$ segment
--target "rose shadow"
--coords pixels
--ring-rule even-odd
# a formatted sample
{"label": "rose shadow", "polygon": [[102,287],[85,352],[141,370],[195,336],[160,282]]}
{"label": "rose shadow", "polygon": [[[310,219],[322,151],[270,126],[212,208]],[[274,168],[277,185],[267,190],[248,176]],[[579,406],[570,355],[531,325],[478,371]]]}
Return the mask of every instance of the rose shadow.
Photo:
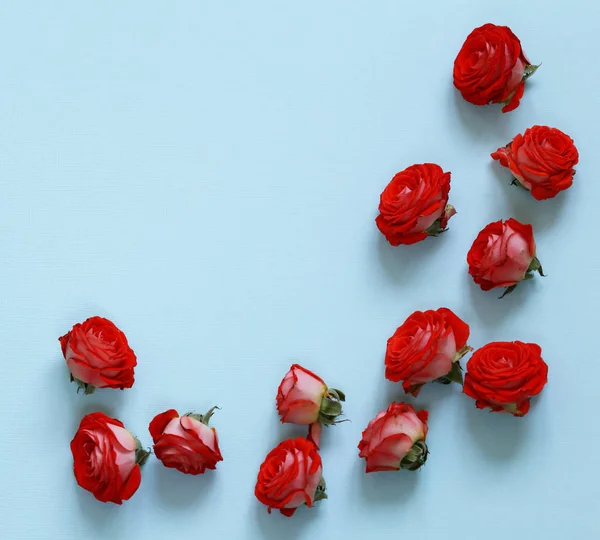
{"label": "rose shadow", "polygon": [[271,514],[269,514],[266,506],[255,500],[254,508],[256,521],[261,532],[261,537],[268,540],[293,539],[298,537],[303,531],[306,526],[315,518],[317,518],[318,506],[327,501],[322,501],[315,504],[314,508],[308,508],[303,506],[298,509],[292,517],[287,517],[281,514],[279,510],[273,509]]}
{"label": "rose shadow", "polygon": [[456,111],[456,116],[466,129],[465,133],[469,134],[473,140],[482,141],[500,141],[496,148],[491,149],[490,153],[497,149],[497,147],[508,143],[514,136],[518,132],[510,133],[515,129],[513,120],[516,111],[505,113],[501,112],[502,105],[494,104],[481,106],[477,106],[465,101],[459,92],[450,81],[449,88],[454,104],[453,110]]}
{"label": "rose shadow", "polygon": [[153,473],[156,490],[159,498],[163,504],[170,511],[177,509],[183,510],[195,507],[200,507],[211,502],[208,500],[216,494],[214,488],[217,478],[219,463],[216,471],[207,470],[204,474],[198,475],[187,475],[180,472],[175,469],[165,467],[157,459],[153,459],[153,464],[154,468]]}
{"label": "rose shadow", "polygon": [[491,412],[487,409],[476,409],[474,400],[466,396],[463,396],[467,429],[476,446],[491,459],[498,461],[513,459],[524,449],[527,429],[527,417],[518,418],[511,415]]}
{"label": "rose shadow", "polygon": [[413,472],[404,470],[396,471],[388,471],[365,473],[365,459],[359,458],[356,465],[354,474],[358,479],[359,487],[358,491],[366,504],[380,507],[383,505],[391,506],[390,505],[396,506],[405,502],[414,495],[419,483],[419,477],[423,469]]}
{"label": "rose shadow", "polygon": [[[94,531],[109,534],[118,530],[118,522],[122,513],[122,507],[111,503],[104,503],[99,501],[89,492],[80,487],[76,482],[71,471],[70,475],[72,478],[73,490],[75,488],[79,514],[83,515],[86,522],[90,523]],[[128,500],[123,503],[127,504]]]}
{"label": "rose shadow", "polygon": [[564,220],[568,219],[564,212],[564,208],[570,195],[571,188],[558,194],[553,198],[541,201],[535,200],[527,189],[511,185],[513,177],[509,169],[501,166],[498,162],[491,159],[490,168],[497,181],[497,184],[503,188],[505,192],[504,196],[508,202],[510,216],[506,215],[503,219],[512,217],[523,223],[527,223],[533,226],[535,240],[539,247],[537,234]]}
{"label": "rose shadow", "polygon": [[444,235],[450,234],[450,231],[443,233],[438,237],[429,237],[422,241],[415,244],[406,246],[402,245],[395,247],[389,244],[383,235],[376,228],[377,240],[377,249],[379,261],[387,276],[396,283],[405,283],[410,281],[414,274],[419,272],[430,263],[430,259],[436,256],[443,247]]}
{"label": "rose shadow", "polygon": [[[501,324],[503,320],[514,310],[524,309],[522,306],[531,301],[535,301],[535,297],[538,291],[534,290],[540,286],[539,279],[547,279],[537,276],[531,280],[520,283],[511,293],[500,299],[499,297],[504,293],[504,288],[498,288],[488,291],[484,291],[476,284],[468,273],[465,273],[466,278],[469,282],[467,286],[472,304],[479,320],[483,322],[487,327],[494,327]],[[465,367],[466,362],[462,364]]]}

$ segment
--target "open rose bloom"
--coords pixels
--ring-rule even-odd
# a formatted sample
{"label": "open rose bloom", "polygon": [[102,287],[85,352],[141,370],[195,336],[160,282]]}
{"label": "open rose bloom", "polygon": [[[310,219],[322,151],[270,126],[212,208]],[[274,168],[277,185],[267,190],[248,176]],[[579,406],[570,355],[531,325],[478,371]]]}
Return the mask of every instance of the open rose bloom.
{"label": "open rose bloom", "polygon": [[523,135],[519,134],[507,145],[491,154],[492,158],[499,161],[502,166],[509,168],[514,178],[513,183],[529,190],[535,199],[542,200],[555,197],[559,192],[568,189],[572,184],[575,173],[574,166],[578,163],[579,155],[572,139],[567,135],[558,129],[536,125],[526,130]]}
{"label": "open rose bloom", "polygon": [[158,415],[153,420],[148,427],[154,443],[154,452],[157,458],[168,468],[174,468],[185,474],[197,475],[202,474],[208,469],[215,470],[218,462],[223,460],[220,452],[216,430],[208,425],[215,408],[213,408],[204,415],[189,413],[180,417],[176,410],[172,409]]}
{"label": "open rose bloom", "polygon": [[273,508],[277,509],[284,515],[289,517],[293,515],[298,507],[305,505],[312,508],[314,502],[327,498],[325,491],[326,487],[322,474],[322,464],[320,456],[315,445],[306,439],[298,438],[283,441],[269,453],[260,467],[255,488],[255,495],[260,502],[268,507],[269,514]]}
{"label": "open rose bloom", "polygon": [[448,221],[456,212],[453,206],[448,204],[451,175],[436,164],[427,163],[413,165],[395,175],[380,195],[379,214],[376,219],[376,225],[392,246],[413,244],[423,240],[429,236],[437,236],[446,230]]}
{"label": "open rose bloom", "polygon": [[403,403],[392,403],[386,411],[382,411],[371,421],[363,432],[362,439],[359,444],[359,456],[366,459],[366,472],[409,470],[413,471],[419,469],[426,461],[428,454],[428,449],[425,441],[428,429],[427,425],[428,413],[424,410],[416,412],[412,405]]}
{"label": "open rose bloom", "polygon": [[477,408],[489,408],[495,412],[505,412],[518,416],[524,416],[530,410],[530,398],[540,393],[547,382],[548,367],[541,356],[541,348],[536,344],[525,343],[518,341],[513,342],[494,342],[486,345],[475,352],[468,363],[468,370],[465,376],[464,393],[475,400]]}
{"label": "open rose bloom", "polygon": [[416,396],[424,384],[434,381],[446,384],[453,382],[462,383],[462,371],[459,360],[473,349],[466,344],[470,333],[468,325],[447,308],[441,308],[437,310],[417,311],[410,315],[388,340],[385,358],[385,375],[388,380],[395,382],[401,381],[404,391]]}
{"label": "open rose bloom", "polygon": [[491,103],[503,104],[502,112],[508,112],[517,108],[524,93],[525,82],[539,67],[531,64],[522,49],[520,41],[508,27],[486,24],[475,30],[468,36],[455,60],[453,73],[454,85],[460,92],[463,98],[470,103],[481,106]]}
{"label": "open rose bloom", "polygon": [[542,266],[536,255],[536,246],[531,225],[523,224],[512,218],[505,221],[499,221],[488,224],[478,235],[468,253],[467,260],[469,267],[469,273],[477,284],[485,291],[499,287],[506,287],[503,296],[513,291],[520,281],[533,279],[535,271],[543,276]]}
{"label": "open rose bloom", "polygon": [[120,389],[131,388],[134,383],[134,369],[137,363],[136,356],[129,346],[125,334],[107,319],[95,316],[88,319],[82,323],[75,324],[67,334],[59,338],[61,349],[71,374],[71,380],[76,382],[83,389],[85,394],[90,394],[97,388],[115,388]]}
{"label": "open rose bloom", "polygon": [[131,497],[139,487],[141,479],[140,466],[144,464],[150,453],[144,450],[139,442],[130,432],[125,429],[122,423],[99,412],[95,412],[84,416],[70,446],[74,460],[74,473],[78,484],[84,489],[92,493],[99,501],[120,504]]}
{"label": "open rose bloom", "polygon": [[346,400],[344,393],[337,389],[329,388],[320,377],[298,364],[293,364],[279,385],[276,399],[277,409],[283,423],[289,423],[310,426],[309,437],[318,447],[321,430],[321,425],[333,425],[339,422],[338,418],[342,413],[342,402]]}

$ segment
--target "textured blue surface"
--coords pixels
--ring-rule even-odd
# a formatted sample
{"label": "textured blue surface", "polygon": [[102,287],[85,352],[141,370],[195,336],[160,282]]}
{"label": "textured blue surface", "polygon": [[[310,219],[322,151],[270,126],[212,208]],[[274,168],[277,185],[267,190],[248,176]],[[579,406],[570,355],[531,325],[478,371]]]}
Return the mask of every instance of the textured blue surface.
{"label": "textured blue surface", "polygon": [[[598,154],[598,4],[572,0],[564,10],[543,1],[305,1],[4,2],[1,12],[0,150],[1,326],[0,522],[6,539],[221,538],[225,539],[332,538],[562,539],[566,536],[598,537],[600,426],[598,421],[597,278],[600,268],[597,233],[600,158]],[[368,420],[400,394],[400,387],[384,381],[382,363],[386,339],[412,310],[448,306],[472,325],[471,345],[514,339],[540,342],[550,369],[550,382],[525,419],[482,413],[454,387],[426,387],[415,403],[430,410],[430,460],[420,473],[365,475],[355,447]],[[215,403],[223,407],[215,416],[225,460],[216,473],[193,479],[165,469],[154,458],[146,465],[140,491],[122,507],[101,504],[75,485],[68,444],[83,413],[98,409],[117,416],[148,445],[150,418],[168,408],[204,410]],[[311,510],[303,509],[291,520],[267,512],[252,496],[259,462],[279,439],[302,431],[279,426],[274,407],[276,386],[292,361],[299,361],[348,394],[347,423],[325,432],[322,454],[330,498]],[[461,101],[451,84],[452,61],[468,32],[489,21],[512,26],[532,61],[544,63],[528,84],[519,110],[504,116],[498,107],[478,109]],[[373,225],[380,192],[394,173],[415,162],[434,161],[453,173],[451,199],[458,211],[444,236],[407,248],[389,248]],[[69,383],[56,339],[75,322],[95,314],[111,317],[126,333],[139,358],[135,388],[126,392],[104,391],[82,398]],[[510,177],[488,154],[534,123],[553,125],[572,135],[582,155],[574,187],[552,201],[537,202],[509,184]],[[502,301],[479,290],[467,276],[465,255],[476,233],[490,221],[511,216],[534,224],[540,258],[549,277],[524,284]]]}

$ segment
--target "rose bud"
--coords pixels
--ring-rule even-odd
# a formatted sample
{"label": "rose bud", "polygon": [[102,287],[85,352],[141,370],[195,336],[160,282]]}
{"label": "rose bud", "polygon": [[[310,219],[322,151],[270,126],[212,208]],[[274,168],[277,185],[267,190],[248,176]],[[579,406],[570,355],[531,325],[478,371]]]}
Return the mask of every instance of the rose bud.
{"label": "rose bud", "polygon": [[149,428],[154,444],[154,453],[166,468],[174,468],[185,474],[198,475],[204,473],[206,469],[214,470],[218,462],[223,460],[219,448],[216,430],[208,426],[211,417],[217,407],[213,407],[204,415],[190,413],[180,416],[176,410],[172,409],[158,415],[151,421]]}
{"label": "rose bud", "polygon": [[134,368],[137,363],[135,354],[128,344],[125,334],[110,321],[104,318],[95,316],[74,325],[71,331],[59,338],[63,355],[71,374],[71,381],[75,381],[85,394],[92,394],[96,388],[116,388],[120,389],[131,388],[134,382]]}
{"label": "rose bud", "polygon": [[541,200],[555,197],[559,192],[567,189],[572,185],[575,172],[573,168],[578,162],[579,156],[573,141],[570,137],[558,129],[536,125],[526,130],[523,135],[519,134],[506,146],[491,154],[492,158],[499,161],[502,166],[509,168],[514,177],[513,183],[530,191],[532,196],[537,200]]}
{"label": "rose bud", "polygon": [[524,53],[519,40],[508,27],[486,24],[474,30],[466,39],[455,61],[453,74],[455,86],[467,102],[480,106],[492,103],[500,103],[504,105],[501,112],[506,113],[517,108],[524,93],[525,81],[536,71],[539,66],[532,65]]}
{"label": "rose bud", "polygon": [[505,221],[499,221],[488,224],[478,235],[468,253],[467,260],[469,267],[469,273],[477,284],[485,291],[499,287],[507,287],[501,298],[514,290],[520,281],[532,279],[535,271],[544,276],[541,264],[536,255],[536,248],[531,225],[525,225],[512,218]]}
{"label": "rose bud", "polygon": [[138,489],[141,479],[140,468],[146,461],[150,453],[143,449],[139,441],[126,429],[120,421],[111,418],[100,412],[94,412],[84,417],[70,445],[74,460],[74,474],[79,486],[93,494],[98,501],[120,504],[131,497]]}
{"label": "rose bud", "polygon": [[322,462],[316,447],[313,443],[303,438],[296,438],[283,441],[269,453],[260,468],[255,489],[255,495],[260,502],[268,507],[268,513],[274,508],[279,509],[282,514],[289,517],[293,515],[297,508],[304,504],[311,508],[314,502],[327,498],[325,491],[325,482],[322,476]]}
{"label": "rose bud", "polygon": [[386,411],[382,411],[371,421],[363,432],[361,441],[358,446],[359,450],[359,456],[366,459],[366,472],[389,471],[397,471],[401,469],[406,469],[412,471],[419,469],[426,461],[428,454],[428,450],[425,440],[428,429],[427,424],[428,412],[423,410],[416,413],[412,405],[403,403],[392,403]]}
{"label": "rose bud", "polygon": [[445,173],[439,165],[428,163],[411,166],[395,175],[380,196],[379,213],[376,219],[376,225],[392,246],[413,244],[423,240],[428,236],[437,236],[446,230],[448,221],[456,212],[453,206],[448,204],[448,197],[450,189],[450,172]]}
{"label": "rose bud", "polygon": [[281,417],[281,422],[303,425],[308,425],[318,422],[327,425],[339,423],[337,419],[342,413],[342,407],[341,402],[345,401],[345,394],[339,390],[328,388],[324,381],[315,374],[299,365],[294,363],[279,385],[276,401],[278,413]]}
{"label": "rose bud", "polygon": [[476,400],[476,408],[490,408],[495,412],[507,412],[517,416],[524,416],[530,409],[530,398],[540,393],[547,382],[548,367],[541,356],[541,348],[536,344],[523,343],[519,341],[513,342],[492,342],[475,351],[468,363],[463,390],[466,395]]}
{"label": "rose bud", "polygon": [[432,381],[447,384],[454,382],[462,384],[462,370],[459,360],[473,349],[466,344],[471,330],[468,325],[447,308],[441,308],[437,310],[417,311],[410,315],[388,340],[385,358],[385,377],[392,382],[404,381],[402,385],[405,392],[417,396],[424,384]]}

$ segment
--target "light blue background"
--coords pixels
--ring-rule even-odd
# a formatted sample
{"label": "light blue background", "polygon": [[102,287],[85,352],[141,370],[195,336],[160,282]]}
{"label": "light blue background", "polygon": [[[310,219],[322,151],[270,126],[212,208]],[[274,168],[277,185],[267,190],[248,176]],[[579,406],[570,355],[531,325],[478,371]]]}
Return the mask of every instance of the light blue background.
{"label": "light blue background", "polygon": [[[222,1],[36,2],[2,2],[0,108],[1,342],[0,522],[5,539],[213,538],[240,539],[376,538],[545,539],[598,536],[600,425],[598,418],[598,203],[600,199],[598,121],[599,6],[584,0],[553,5],[541,0],[383,1]],[[355,447],[368,420],[402,392],[383,378],[385,340],[412,310],[449,306],[471,325],[473,347],[496,339],[540,342],[550,369],[550,382],[525,419],[483,413],[455,387],[428,386],[415,403],[430,410],[430,460],[420,473],[365,475]],[[140,491],[122,507],[101,504],[75,485],[69,443],[83,413],[99,409],[118,417],[147,444],[149,419],[167,408],[202,411],[216,403],[223,408],[215,416],[225,460],[216,471],[194,479],[164,468],[153,458],[146,466]],[[325,432],[322,452],[330,499],[287,519],[260,506],[252,495],[259,462],[278,440],[304,430],[279,426],[274,404],[277,385],[292,361],[299,361],[348,393],[347,423]],[[452,63],[464,39],[473,28],[489,21],[512,26],[532,61],[544,64],[528,84],[520,108],[504,116],[497,106],[479,109],[463,102],[452,86]],[[379,194],[394,172],[421,161],[435,161],[452,172],[451,202],[459,209],[446,235],[411,247],[390,248],[374,226]],[[56,339],[76,322],[95,314],[110,317],[125,331],[139,358],[135,387],[127,392],[105,391],[83,398],[69,382]],[[536,122],[558,127],[575,138],[581,157],[574,188],[550,201],[537,202],[509,184],[510,175],[492,162],[488,154]],[[511,216],[533,224],[547,278],[526,283],[502,301],[479,290],[469,279],[464,257],[476,233],[490,221]]]}

